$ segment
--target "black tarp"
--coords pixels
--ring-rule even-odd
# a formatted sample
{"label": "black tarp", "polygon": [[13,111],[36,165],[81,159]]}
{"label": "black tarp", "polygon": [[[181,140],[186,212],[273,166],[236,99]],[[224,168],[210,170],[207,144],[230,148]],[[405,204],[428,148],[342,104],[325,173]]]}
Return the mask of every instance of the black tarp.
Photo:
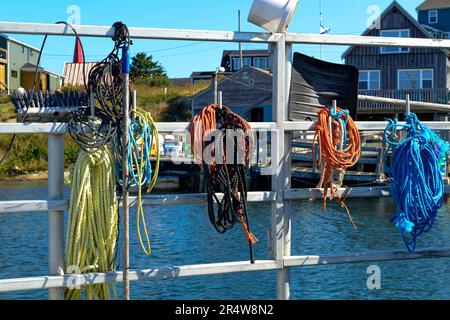
{"label": "black tarp", "polygon": [[300,121],[317,119],[317,113],[320,108],[332,106],[332,100],[337,100],[339,108],[348,109],[353,119],[356,119],[357,106],[358,100],[358,88],[359,72],[357,68],[352,66],[331,63],[316,59],[296,52],[293,59],[289,117],[291,121]]}

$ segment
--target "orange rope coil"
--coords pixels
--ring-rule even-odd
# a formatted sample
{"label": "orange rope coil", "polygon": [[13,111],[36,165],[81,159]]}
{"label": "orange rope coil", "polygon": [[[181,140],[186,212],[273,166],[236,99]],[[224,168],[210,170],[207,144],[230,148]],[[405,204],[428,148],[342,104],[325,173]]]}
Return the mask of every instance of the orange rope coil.
{"label": "orange rope coil", "polygon": [[[315,131],[315,135],[313,143],[313,161],[315,168],[319,163],[322,170],[321,179],[318,188],[324,188],[324,193],[323,210],[326,210],[328,194],[330,190],[330,199],[336,198],[336,190],[332,180],[332,176],[333,172],[342,173],[357,164],[361,155],[361,141],[358,129],[352,118],[340,108],[337,108],[337,113],[340,114],[341,119],[334,119],[329,108],[322,108],[318,114],[318,120]],[[347,208],[344,203],[349,194],[348,189],[344,195],[337,197],[337,201],[341,203],[342,207],[347,210],[351,223],[356,227]],[[342,139],[346,139],[345,147]],[[318,158],[316,158],[317,147],[318,149]],[[347,137],[343,137],[346,130]],[[343,128],[346,122],[347,126]]]}

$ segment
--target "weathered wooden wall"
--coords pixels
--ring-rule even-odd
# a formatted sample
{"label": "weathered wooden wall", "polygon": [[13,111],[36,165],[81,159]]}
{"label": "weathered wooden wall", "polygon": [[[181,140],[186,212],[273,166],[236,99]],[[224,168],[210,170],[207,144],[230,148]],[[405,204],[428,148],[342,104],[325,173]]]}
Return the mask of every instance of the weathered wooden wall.
{"label": "weathered wooden wall", "polygon": [[[240,71],[231,75],[227,75],[218,83],[218,89],[223,92],[223,104],[230,107],[254,107],[262,105],[271,104],[272,92],[272,75],[268,72],[251,67],[245,67]],[[192,98],[194,110],[198,110],[213,103],[214,97],[214,89],[212,85]]]}
{"label": "weathered wooden wall", "polygon": [[[447,83],[447,71],[448,59],[445,53],[440,49],[431,49],[411,48],[409,53],[391,54],[381,54],[381,47],[355,47],[345,58],[347,64],[355,66],[361,70],[381,70],[381,90],[397,89],[398,69],[413,69],[434,68],[434,88],[447,88],[450,83]],[[424,38],[427,36],[398,9],[395,7],[381,20],[381,30],[398,29],[410,29],[410,38]],[[380,30],[374,28],[366,36],[380,36]]]}

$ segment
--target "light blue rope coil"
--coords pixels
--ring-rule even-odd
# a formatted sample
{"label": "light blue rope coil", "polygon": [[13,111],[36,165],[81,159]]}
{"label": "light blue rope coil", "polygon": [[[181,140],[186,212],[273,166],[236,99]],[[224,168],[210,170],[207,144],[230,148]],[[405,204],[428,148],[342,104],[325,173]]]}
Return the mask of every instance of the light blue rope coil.
{"label": "light blue rope coil", "polygon": [[[129,132],[129,139],[130,139],[127,150],[128,163],[129,177],[128,188],[137,187],[146,187],[151,182],[153,173],[151,162],[151,149],[154,142],[153,139],[153,134],[151,124],[146,120],[145,116],[137,112],[134,118],[130,119]],[[121,159],[116,159],[116,169],[115,171],[118,184],[122,186],[123,183],[122,178],[122,163]],[[138,169],[143,160],[144,162],[143,167],[141,184],[139,186]],[[121,145],[120,141],[117,141],[116,144],[118,148],[117,154],[122,154]],[[141,148],[143,148],[143,153],[141,149]]]}
{"label": "light blue rope coil", "polygon": [[[388,120],[389,124],[386,129],[384,135],[385,140],[393,151],[389,170],[392,194],[397,206],[397,212],[392,220],[401,231],[406,246],[410,252],[416,251],[417,238],[423,233],[430,231],[436,218],[437,212],[443,205],[444,193],[444,184],[442,174],[442,167],[445,163],[450,149],[449,143],[443,140],[426,126],[422,125],[415,114],[408,114],[406,118],[406,124],[402,125],[395,120]],[[398,130],[406,130],[408,134],[404,140],[399,142],[395,141]]]}

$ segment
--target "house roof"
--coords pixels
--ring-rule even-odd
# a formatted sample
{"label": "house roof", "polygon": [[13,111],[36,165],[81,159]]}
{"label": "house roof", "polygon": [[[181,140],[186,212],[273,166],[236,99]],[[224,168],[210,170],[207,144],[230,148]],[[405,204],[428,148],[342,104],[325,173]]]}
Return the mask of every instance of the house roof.
{"label": "house roof", "polygon": [[37,48],[25,43],[13,38],[12,38],[5,34],[0,34],[0,38],[1,37],[5,38],[7,41],[13,42],[22,46],[32,49],[33,51],[40,52],[40,49]]}
{"label": "house roof", "polygon": [[[247,56],[252,55],[250,56],[259,55],[269,55],[269,51],[267,50],[243,50],[242,52],[244,56]],[[224,50],[223,53],[223,57],[229,56],[232,55],[240,55],[240,51],[238,50]]]}
{"label": "house roof", "polygon": [[213,71],[201,71],[199,72],[194,72],[191,74],[191,78],[194,77],[211,77],[213,76],[215,72]]}
{"label": "house roof", "polygon": [[31,63],[27,63],[21,67],[21,71],[30,72],[36,72],[36,71],[49,74],[58,78],[62,78],[62,76],[61,75],[46,69],[41,67],[37,68],[37,66]]}
{"label": "house roof", "polygon": [[417,10],[422,11],[422,10],[439,9],[446,8],[450,8],[450,1],[448,0],[427,0],[425,1],[417,7]]}
{"label": "house roof", "polygon": [[[382,20],[390,13],[392,9],[396,8],[404,15],[422,32],[424,36],[428,38],[433,39],[432,37],[427,31],[415,18],[411,16],[407,10],[400,5],[397,1],[393,1],[381,14],[379,18],[381,20]],[[345,59],[357,45],[355,46],[350,46],[342,55],[342,59]],[[362,34],[362,36],[366,36],[374,29],[368,28],[367,28]],[[444,49],[440,49],[447,55],[448,55],[448,50]]]}
{"label": "house roof", "polygon": [[[71,85],[75,86],[84,85],[83,68],[83,64],[75,63],[65,63],[64,68],[63,75],[65,79],[64,84],[67,85]],[[84,67],[85,71],[85,75],[86,79],[87,79],[91,70],[96,64],[95,62],[86,62]]]}

